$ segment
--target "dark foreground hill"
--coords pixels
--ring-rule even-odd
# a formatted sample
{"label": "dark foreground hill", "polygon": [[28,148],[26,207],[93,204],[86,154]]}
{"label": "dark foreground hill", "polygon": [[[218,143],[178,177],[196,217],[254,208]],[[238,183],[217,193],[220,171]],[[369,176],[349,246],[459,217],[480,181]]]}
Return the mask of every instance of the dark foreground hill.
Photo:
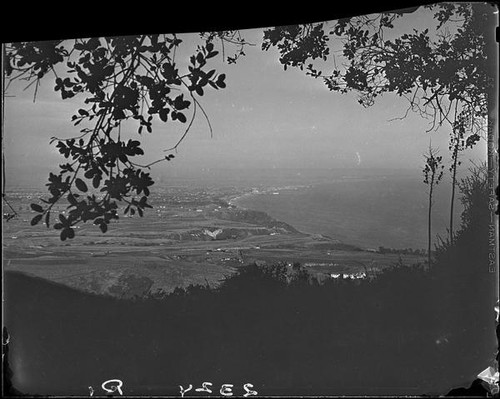
{"label": "dark foreground hill", "polygon": [[[417,395],[433,393],[444,394],[452,388],[469,386],[479,372],[486,368],[494,358],[494,317],[482,305],[491,299],[479,296],[465,311],[453,306],[456,298],[447,298],[437,288],[435,278],[418,267],[393,268],[372,281],[330,281],[319,286],[305,270],[297,267],[291,279],[284,266],[262,267],[250,265],[241,269],[215,289],[204,286],[192,286],[174,293],[133,300],[124,300],[87,294],[41,279],[14,272],[5,272],[5,325],[10,335],[9,358],[13,386],[25,394],[88,395],[91,387],[96,394],[105,394],[100,385],[107,380],[120,379],[124,395],[180,395],[180,388],[194,387],[184,396],[201,395],[194,390],[209,381],[213,395],[218,395],[223,384],[231,384],[235,396],[245,395],[245,383],[261,395]],[[439,297],[445,302],[436,307]]]}

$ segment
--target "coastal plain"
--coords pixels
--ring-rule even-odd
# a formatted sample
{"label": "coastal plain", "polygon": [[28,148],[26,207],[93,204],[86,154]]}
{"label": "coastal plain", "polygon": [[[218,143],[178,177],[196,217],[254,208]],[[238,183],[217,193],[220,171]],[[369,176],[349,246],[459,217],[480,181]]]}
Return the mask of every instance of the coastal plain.
{"label": "coastal plain", "polygon": [[[127,215],[120,208],[118,221],[112,221],[105,235],[92,223],[77,225],[75,238],[61,241],[58,231],[44,225],[30,226],[30,221],[36,214],[30,207],[30,203],[39,203],[42,192],[20,190],[9,194],[9,202],[18,215],[3,224],[3,270],[20,272],[95,294],[122,297],[141,296],[158,291],[171,292],[176,288],[199,284],[214,287],[242,266],[254,263],[265,265],[281,263],[290,266],[298,262],[321,281],[342,274],[365,273],[367,278],[375,276],[382,269],[395,265],[401,260],[407,265],[426,262],[422,256],[413,254],[380,253],[376,250],[358,247],[318,234],[305,233],[260,211],[241,208],[233,204],[233,199],[252,193],[249,188],[225,187],[198,188],[185,186],[176,186],[157,190],[148,200],[154,209],[147,209],[143,217]],[[64,199],[51,212],[52,219],[67,211]]]}

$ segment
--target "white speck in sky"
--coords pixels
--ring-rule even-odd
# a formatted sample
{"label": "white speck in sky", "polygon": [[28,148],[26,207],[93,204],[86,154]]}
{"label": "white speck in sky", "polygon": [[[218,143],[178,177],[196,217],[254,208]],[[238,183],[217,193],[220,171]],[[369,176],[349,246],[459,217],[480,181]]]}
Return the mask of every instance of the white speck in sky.
{"label": "white speck in sky", "polygon": [[356,152],[357,159],[358,157],[357,164],[360,165],[361,163],[361,158],[359,152]]}

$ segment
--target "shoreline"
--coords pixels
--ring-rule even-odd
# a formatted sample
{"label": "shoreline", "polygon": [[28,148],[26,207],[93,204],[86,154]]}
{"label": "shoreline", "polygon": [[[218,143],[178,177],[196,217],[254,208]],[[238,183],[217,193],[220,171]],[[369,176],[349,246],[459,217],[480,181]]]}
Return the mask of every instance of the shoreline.
{"label": "shoreline", "polygon": [[[306,185],[303,184],[299,185],[273,186],[262,188],[258,188],[252,187],[250,192],[246,192],[242,194],[230,196],[223,199],[230,205],[237,207],[241,209],[249,209],[245,207],[238,203],[241,199],[253,196],[262,195],[267,195],[272,194],[279,195],[283,191],[295,191],[301,189],[308,189],[313,188],[316,184],[310,184]],[[258,212],[260,210],[254,209]]]}
{"label": "shoreline", "polygon": [[[260,212],[265,214],[272,219],[279,223],[283,223],[290,226],[299,233],[316,239],[322,239],[329,240],[338,244],[352,245],[354,247],[358,247],[362,250],[370,250],[370,248],[366,248],[353,244],[349,244],[325,234],[312,231],[304,231],[303,229],[299,229],[292,224],[281,220],[271,215],[267,212],[259,209],[245,207],[239,202],[243,199],[259,195],[280,195],[282,191],[296,191],[302,189],[310,189],[322,183],[317,183],[315,184],[307,184],[280,186],[274,186],[263,188],[257,188],[253,187],[242,194],[233,195],[221,198],[225,202],[231,207],[233,207],[239,210]],[[332,181],[327,183],[334,183]]]}
{"label": "shoreline", "polygon": [[[325,225],[325,220],[329,220],[326,214],[322,220],[323,208],[321,202],[317,205],[311,204],[312,210],[305,209],[302,215],[296,215],[292,207],[287,205],[293,203],[297,206],[309,207],[308,203],[300,200],[308,197],[306,191],[318,188],[322,191],[322,187],[326,187],[326,192],[338,183],[348,183],[353,180],[362,184],[364,180],[357,177],[353,179],[349,176],[343,176],[342,178],[308,184],[284,185],[270,185],[266,187],[254,187],[244,190],[240,193],[225,197],[224,201],[230,206],[243,210],[251,210],[265,213],[274,219],[287,224],[304,234],[311,236],[320,236],[330,240],[352,245],[367,251],[376,251],[380,248],[390,248],[398,251],[424,249],[425,247],[415,242],[407,242],[409,238],[416,235],[411,224],[405,224],[395,216],[386,215],[392,219],[400,224],[388,225],[391,230],[400,229],[404,234],[403,238],[397,237],[392,233],[384,235],[381,231],[380,236],[374,236],[375,232],[383,226],[385,216],[380,216],[377,212],[373,215],[375,222],[368,219],[359,219],[367,216],[364,211],[359,217],[349,212],[348,217],[355,217],[356,223],[362,223],[366,220],[368,227],[360,225],[360,236],[356,236],[355,227],[346,229],[345,223],[342,225],[343,206],[349,205],[344,201],[339,209],[334,201],[332,202],[333,212],[341,224],[335,229],[335,221],[329,225]],[[271,197],[280,194],[288,196],[282,200],[283,206],[279,200]],[[383,176],[377,178],[375,182],[382,180],[386,181],[387,177]],[[253,199],[261,195],[267,196],[254,202]],[[315,212],[315,206],[319,207],[319,217]],[[382,211],[388,213],[387,208]],[[372,178],[366,180],[373,182]],[[294,196],[296,191],[298,197]],[[359,200],[355,202],[359,205]]]}

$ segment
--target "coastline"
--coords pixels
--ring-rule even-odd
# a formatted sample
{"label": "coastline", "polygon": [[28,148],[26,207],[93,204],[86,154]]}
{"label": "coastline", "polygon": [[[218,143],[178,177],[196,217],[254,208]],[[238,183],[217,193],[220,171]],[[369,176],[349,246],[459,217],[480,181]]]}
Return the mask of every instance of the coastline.
{"label": "coastline", "polygon": [[315,184],[309,184],[307,185],[302,184],[298,185],[274,186],[259,188],[252,187],[249,192],[244,192],[246,193],[230,196],[223,199],[230,205],[237,207],[241,209],[249,209],[238,203],[243,199],[259,195],[266,195],[270,194],[279,195],[283,191],[293,191],[301,189],[307,189],[311,188],[315,186]]}
{"label": "coastline", "polygon": [[[302,233],[310,235],[319,235],[345,243],[349,243],[368,250],[376,250],[381,247],[399,250],[425,248],[426,236],[425,209],[425,194],[420,186],[420,180],[412,178],[389,179],[384,176],[377,176],[373,179],[348,176],[344,176],[335,179],[309,184],[255,186],[240,193],[224,198],[229,205],[241,209],[265,212],[271,217],[289,224]],[[446,225],[446,219],[438,210],[446,208],[447,203],[446,193],[439,192],[436,205],[435,222],[436,232],[441,232]]]}
{"label": "coastline", "polygon": [[292,223],[286,222],[269,214],[269,213],[256,207],[247,207],[242,205],[241,201],[257,196],[264,195],[279,195],[283,193],[283,191],[295,191],[303,189],[310,189],[322,183],[317,183],[315,184],[307,184],[279,186],[273,186],[261,188],[256,188],[254,187],[241,194],[232,195],[221,198],[222,201],[226,202],[228,206],[238,210],[256,212],[264,214],[278,224],[289,226],[291,230],[297,232],[314,240],[325,241],[329,241],[338,245],[344,245],[347,247],[358,248],[362,250],[369,250],[369,248],[359,248],[359,246],[354,244],[350,244],[341,240],[334,238],[329,235],[314,231],[307,231],[297,227]]}

